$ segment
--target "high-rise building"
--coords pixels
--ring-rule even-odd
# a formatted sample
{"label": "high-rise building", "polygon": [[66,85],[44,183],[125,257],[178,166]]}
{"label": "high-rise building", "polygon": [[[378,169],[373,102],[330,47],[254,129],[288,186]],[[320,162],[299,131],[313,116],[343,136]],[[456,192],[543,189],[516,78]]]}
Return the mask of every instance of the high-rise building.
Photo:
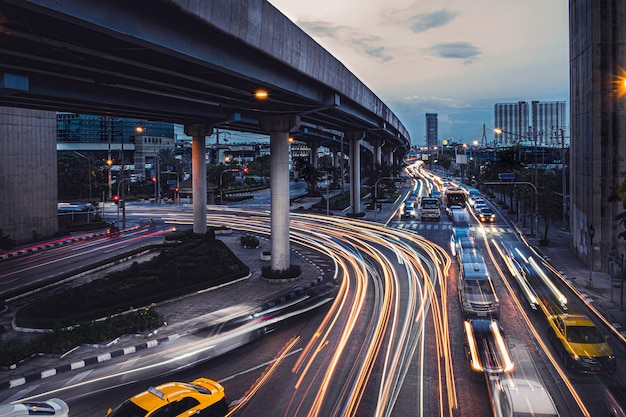
{"label": "high-rise building", "polygon": [[426,113],[425,118],[426,116],[426,146],[430,149],[435,149],[436,146],[437,148],[439,143],[438,136],[438,115],[435,113]]}
{"label": "high-rise building", "polygon": [[555,146],[561,142],[561,131],[565,129],[566,119],[566,101],[543,102],[537,101],[531,101],[530,114],[528,103],[524,101],[514,103],[497,103],[494,107],[494,119],[495,127],[501,129],[502,133],[494,133],[494,143],[502,144],[522,143],[528,145],[547,146]]}
{"label": "high-rise building", "polygon": [[626,1],[616,1],[570,0],[570,94],[571,106],[570,187],[571,191],[569,209],[572,249],[580,259],[592,265],[592,269],[607,271],[611,252],[621,255],[626,254],[626,242],[618,235],[624,232],[624,227],[618,223],[615,216],[624,211],[621,202],[611,201],[612,188],[623,182],[626,169],[626,98],[624,85],[626,61]]}
{"label": "high-rise building", "polygon": [[566,105],[565,101],[544,102],[532,101],[531,106],[531,122],[532,130],[530,133],[534,137],[536,131],[536,141],[539,146],[560,146],[562,138],[564,138],[563,132],[566,127]]}
{"label": "high-rise building", "polygon": [[498,133],[494,132],[494,143],[499,144],[509,144],[518,143],[528,136],[529,121],[528,104],[524,100],[516,103],[496,103],[494,107],[494,127],[500,129],[503,133]]}

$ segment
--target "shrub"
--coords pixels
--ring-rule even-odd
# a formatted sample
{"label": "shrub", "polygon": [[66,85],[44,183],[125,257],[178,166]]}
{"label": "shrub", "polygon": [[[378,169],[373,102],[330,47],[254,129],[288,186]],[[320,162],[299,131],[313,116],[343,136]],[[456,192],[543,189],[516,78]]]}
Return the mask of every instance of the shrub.
{"label": "shrub", "polygon": [[243,247],[250,248],[258,248],[259,246],[259,240],[256,236],[249,234],[245,234],[240,237],[240,241]]}
{"label": "shrub", "polygon": [[62,354],[77,346],[86,343],[92,344],[112,340],[123,334],[142,333],[163,326],[164,322],[162,316],[152,309],[146,308],[129,313],[113,317],[103,321],[93,322],[83,322],[71,328],[57,328],[50,332],[31,339],[27,342],[21,338],[17,337],[0,342],[0,366],[7,367],[18,363],[39,353]]}

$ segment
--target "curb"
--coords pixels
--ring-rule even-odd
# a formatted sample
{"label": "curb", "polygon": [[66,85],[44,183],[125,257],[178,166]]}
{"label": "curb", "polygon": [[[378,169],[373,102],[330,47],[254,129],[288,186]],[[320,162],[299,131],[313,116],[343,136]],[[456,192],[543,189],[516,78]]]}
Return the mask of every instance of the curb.
{"label": "curb", "polygon": [[[43,379],[74,370],[83,368],[87,366],[104,362],[109,360],[160,346],[169,342],[174,341],[183,337],[200,334],[222,326],[229,321],[206,325],[182,332],[159,338],[149,340],[139,344],[88,357],[84,359],[75,361],[37,372],[33,372],[20,377],[14,378],[0,383],[0,390],[14,388],[25,384],[31,382]],[[265,303],[256,310],[257,313],[269,309],[293,299],[324,281],[324,276],[320,276],[310,281],[292,289],[287,294]],[[157,333],[155,331],[150,334]]]}

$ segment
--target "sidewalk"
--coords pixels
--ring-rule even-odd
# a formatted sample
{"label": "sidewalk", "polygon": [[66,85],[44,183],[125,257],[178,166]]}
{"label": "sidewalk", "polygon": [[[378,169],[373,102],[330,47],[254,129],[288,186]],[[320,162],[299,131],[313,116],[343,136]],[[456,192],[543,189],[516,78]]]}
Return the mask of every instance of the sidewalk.
{"label": "sidewalk", "polygon": [[[540,246],[538,238],[531,235],[529,227],[523,228],[517,224],[517,226],[533,249],[558,271],[562,278],[579,297],[585,300],[595,314],[603,319],[610,328],[614,336],[622,342],[626,344],[626,292],[624,296],[624,304],[622,309],[620,289],[619,284],[615,288],[609,274],[599,271],[594,271],[590,274],[589,267],[570,250],[570,232],[554,226],[548,230],[548,246]],[[516,224],[513,219],[509,219],[511,223]],[[539,233],[543,233],[542,226]]]}

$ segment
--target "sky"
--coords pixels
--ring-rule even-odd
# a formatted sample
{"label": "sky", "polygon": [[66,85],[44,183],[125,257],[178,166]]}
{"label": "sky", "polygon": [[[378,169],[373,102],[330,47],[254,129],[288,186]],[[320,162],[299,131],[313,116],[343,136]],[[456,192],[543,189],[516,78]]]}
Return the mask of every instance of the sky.
{"label": "sky", "polygon": [[314,0],[268,0],[272,4],[341,62],[391,109],[410,132],[412,146],[425,145],[425,113],[438,113],[439,140],[451,139],[468,143],[482,138],[483,124],[486,129],[487,140],[493,140],[494,104],[524,101],[566,101],[569,110],[569,57],[568,0]]}

